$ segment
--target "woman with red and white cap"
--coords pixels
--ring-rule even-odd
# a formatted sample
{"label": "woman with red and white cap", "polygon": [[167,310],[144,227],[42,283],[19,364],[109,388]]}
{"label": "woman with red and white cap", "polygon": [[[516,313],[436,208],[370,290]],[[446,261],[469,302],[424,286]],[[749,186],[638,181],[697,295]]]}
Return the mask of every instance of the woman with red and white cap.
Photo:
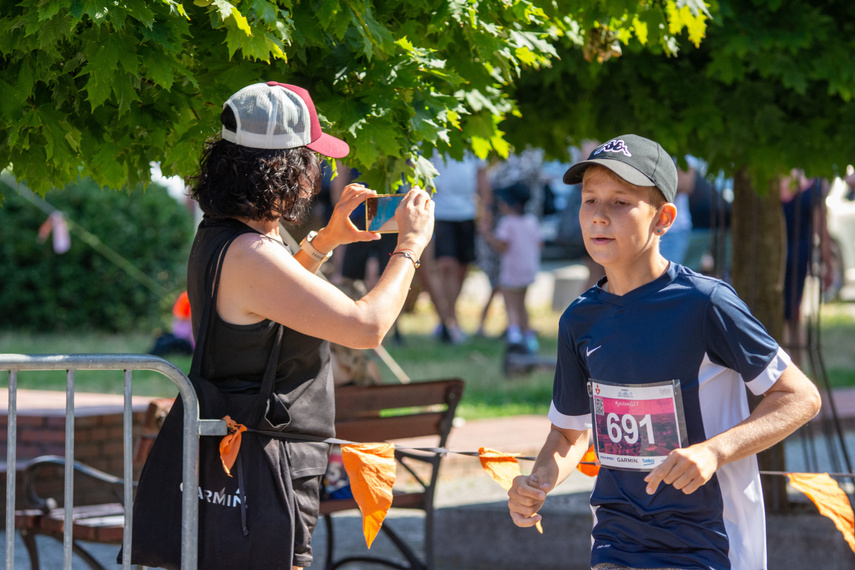
{"label": "woman with red and white cap", "polygon": [[[347,185],[326,227],[310,234],[292,254],[280,238],[280,221],[299,221],[321,185],[321,155],[340,159],[350,152],[347,143],[322,132],[309,92],[299,87],[271,82],[249,85],[226,100],[221,117],[222,138],[207,142],[191,192],[205,214],[195,238],[188,265],[188,288],[195,334],[202,352],[199,374],[226,395],[258,393],[266,370],[275,366],[273,401],[265,419],[285,434],[298,437],[288,442],[274,438],[263,445],[278,447],[290,470],[295,510],[292,532],[294,554],[281,558],[282,568],[310,566],[312,560],[311,535],[318,518],[319,482],[327,463],[329,445],[321,440],[334,436],[334,403],[328,342],[355,348],[378,347],[401,311],[421,255],[432,235],[434,205],[428,194],[415,188],[406,195],[395,215],[399,230],[397,246],[377,284],[362,298],[355,301],[315,273],[340,244],[380,239],[380,234],[358,230],[348,218],[353,209],[376,192],[357,184]],[[201,319],[213,293],[213,310],[205,325]],[[211,269],[221,257],[221,268],[217,286]],[[248,497],[249,509],[259,508],[259,500]],[[252,465],[251,469],[264,469],[268,465]]]}

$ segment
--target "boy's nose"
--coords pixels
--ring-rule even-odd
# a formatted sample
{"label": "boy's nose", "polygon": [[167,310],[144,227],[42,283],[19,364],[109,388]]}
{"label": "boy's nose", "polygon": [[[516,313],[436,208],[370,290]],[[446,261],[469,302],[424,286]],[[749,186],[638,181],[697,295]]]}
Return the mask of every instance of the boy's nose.
{"label": "boy's nose", "polygon": [[599,204],[594,209],[592,218],[594,222],[601,223],[608,223],[608,214],[606,210],[605,205]]}

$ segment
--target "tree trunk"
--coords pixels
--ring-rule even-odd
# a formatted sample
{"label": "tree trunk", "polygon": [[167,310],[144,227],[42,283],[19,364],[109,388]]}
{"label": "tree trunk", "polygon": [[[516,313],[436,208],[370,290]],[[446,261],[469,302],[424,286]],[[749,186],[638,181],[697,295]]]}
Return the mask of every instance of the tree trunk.
{"label": "tree trunk", "polygon": [[[734,202],[732,206],[732,275],[734,288],[771,335],[780,342],[783,336],[783,270],[785,262],[785,228],[783,219],[777,179],[770,180],[766,193],[757,192],[743,168],[734,175]],[[764,497],[767,511],[779,513],[787,511],[789,506],[786,493],[786,480],[780,476],[763,476]],[[783,442],[759,454],[758,458],[761,471],[785,471],[785,455]],[[748,393],[753,408],[759,399]]]}

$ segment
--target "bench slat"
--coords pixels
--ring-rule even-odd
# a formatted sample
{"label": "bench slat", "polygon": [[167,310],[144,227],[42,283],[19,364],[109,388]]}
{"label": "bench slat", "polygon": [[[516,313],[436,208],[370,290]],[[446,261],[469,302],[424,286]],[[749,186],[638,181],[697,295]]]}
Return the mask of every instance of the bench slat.
{"label": "bench slat", "polygon": [[351,386],[337,387],[335,392],[337,421],[347,419],[355,414],[362,415],[366,412],[409,407],[417,407],[440,404],[449,404],[448,398],[459,400],[463,391],[463,381],[456,379],[431,382],[420,382],[408,384],[386,385],[361,387]]}
{"label": "bench slat", "polygon": [[[116,502],[102,505],[77,506],[72,509],[72,536],[74,540],[104,543],[118,543],[122,541],[124,521],[124,507]],[[64,533],[64,508],[56,508],[41,516],[37,528],[41,531],[49,533],[60,534]]]}
{"label": "bench slat", "polygon": [[433,412],[412,415],[372,418],[364,418],[356,420],[341,420],[336,422],[336,434],[337,438],[358,442],[375,442],[382,436],[382,441],[427,436],[440,436],[440,424],[446,412]]}

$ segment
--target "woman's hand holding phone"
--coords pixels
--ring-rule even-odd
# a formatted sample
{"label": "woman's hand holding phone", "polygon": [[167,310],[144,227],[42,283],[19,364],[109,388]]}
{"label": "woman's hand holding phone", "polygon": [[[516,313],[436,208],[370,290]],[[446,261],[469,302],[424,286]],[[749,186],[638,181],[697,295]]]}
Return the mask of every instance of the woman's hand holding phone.
{"label": "woman's hand holding phone", "polygon": [[399,230],[397,249],[410,249],[420,255],[432,237],[434,226],[434,202],[424,190],[417,187],[408,192],[404,197],[395,215]]}
{"label": "woman's hand holding phone", "polygon": [[376,196],[376,192],[358,183],[353,183],[345,187],[340,198],[336,203],[329,222],[317,236],[315,242],[324,235],[324,243],[332,243],[331,249],[336,246],[356,242],[362,242],[379,240],[381,236],[378,232],[360,230],[350,218],[351,213],[368,198]]}

